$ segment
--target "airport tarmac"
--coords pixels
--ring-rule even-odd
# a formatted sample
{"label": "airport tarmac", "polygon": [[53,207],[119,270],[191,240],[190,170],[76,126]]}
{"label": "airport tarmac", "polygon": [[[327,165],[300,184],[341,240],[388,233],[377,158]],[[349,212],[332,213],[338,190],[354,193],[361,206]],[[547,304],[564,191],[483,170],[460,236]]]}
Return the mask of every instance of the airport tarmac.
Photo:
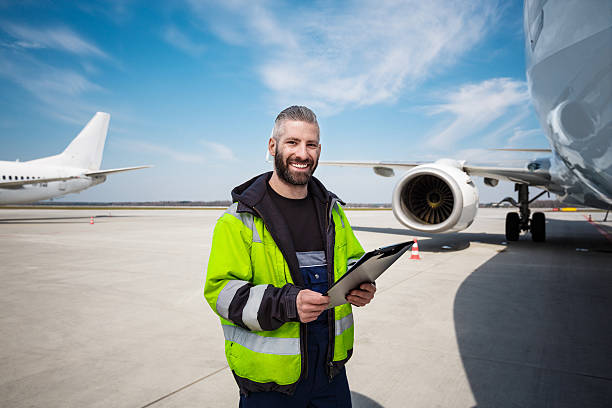
{"label": "airport tarmac", "polygon": [[[518,242],[506,243],[503,232],[506,209],[481,209],[473,225],[467,231],[448,235],[424,236],[405,230],[388,211],[347,211],[358,238],[366,250],[418,237],[421,261],[406,255],[378,280],[376,297],[368,307],[354,309],[356,328],[355,353],[347,368],[355,407],[610,407],[612,395],[612,222],[601,222],[603,213],[593,213],[593,223],[585,220],[586,213],[547,213],[547,242],[534,244],[527,233]],[[0,210],[0,407],[237,407],[238,391],[224,357],[222,333],[218,319],[203,300],[202,291],[214,223],[223,210]]]}

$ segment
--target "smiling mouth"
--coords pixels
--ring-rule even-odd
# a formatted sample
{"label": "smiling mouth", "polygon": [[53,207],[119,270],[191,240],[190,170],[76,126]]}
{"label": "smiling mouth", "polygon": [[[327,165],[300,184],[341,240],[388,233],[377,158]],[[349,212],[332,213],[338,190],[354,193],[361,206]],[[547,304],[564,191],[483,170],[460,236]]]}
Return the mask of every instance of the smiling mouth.
{"label": "smiling mouth", "polygon": [[290,163],[291,166],[300,169],[304,169],[308,167],[309,165],[310,164],[302,163]]}

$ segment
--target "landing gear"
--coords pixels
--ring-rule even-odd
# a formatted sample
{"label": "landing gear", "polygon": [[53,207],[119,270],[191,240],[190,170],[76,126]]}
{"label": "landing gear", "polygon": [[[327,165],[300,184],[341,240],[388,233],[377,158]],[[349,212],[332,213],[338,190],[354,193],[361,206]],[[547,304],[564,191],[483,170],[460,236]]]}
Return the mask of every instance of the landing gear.
{"label": "landing gear", "polygon": [[545,232],[545,214],[541,212],[537,212],[533,214],[530,227],[532,236],[532,240],[535,242],[544,242],[546,233]]}
{"label": "landing gear", "polygon": [[518,213],[513,212],[511,213],[507,213],[506,218],[505,231],[506,239],[509,241],[516,241],[519,239],[520,229],[520,221]]}
{"label": "landing gear", "polygon": [[541,212],[534,213],[530,221],[530,215],[529,204],[547,192],[544,191],[531,200],[529,200],[529,194],[528,185],[516,183],[515,186],[515,191],[518,191],[518,203],[509,196],[499,202],[507,202],[519,208],[519,213],[508,213],[506,217],[505,232],[507,241],[517,241],[521,231],[531,231],[532,239],[535,242],[544,242],[546,234],[545,231],[545,215]]}

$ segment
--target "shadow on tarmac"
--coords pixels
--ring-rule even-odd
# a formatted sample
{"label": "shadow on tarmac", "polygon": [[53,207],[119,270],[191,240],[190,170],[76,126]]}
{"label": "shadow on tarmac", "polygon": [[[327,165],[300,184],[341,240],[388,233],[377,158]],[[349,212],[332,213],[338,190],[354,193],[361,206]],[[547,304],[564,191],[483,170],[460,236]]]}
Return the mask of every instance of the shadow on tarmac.
{"label": "shadow on tarmac", "polygon": [[454,317],[456,336],[463,365],[478,407],[609,407],[612,399],[612,257],[609,252],[612,245],[590,225],[584,221],[548,220],[547,225],[548,237],[545,243],[532,243],[529,236],[523,236],[521,241],[511,243],[506,250],[496,255],[468,276],[457,291],[454,303]]}
{"label": "shadow on tarmac", "polygon": [[353,408],[382,408],[384,407],[372,399],[362,394],[356,392],[351,390],[351,399]]}
{"label": "shadow on tarmac", "polygon": [[[65,224],[82,223],[91,219],[91,216],[77,216],[73,217],[53,217],[31,218],[10,218],[0,219],[0,224]],[[101,218],[108,218],[133,217],[129,215],[98,215],[94,216],[94,220]]]}
{"label": "shadow on tarmac", "polygon": [[408,236],[407,240],[411,240],[414,237],[426,237],[431,239],[419,241],[418,245],[421,252],[432,252],[432,253],[457,251],[466,249],[470,247],[471,243],[483,243],[500,245],[506,243],[504,234],[472,233],[458,233],[436,234],[425,233],[411,230],[395,228],[363,227],[355,226],[351,229],[358,231],[379,233]]}
{"label": "shadow on tarmac", "polygon": [[[457,342],[465,372],[478,408],[533,407],[569,408],[574,407],[610,407],[612,393],[612,244],[589,223],[582,220],[549,220],[547,224],[547,241],[534,244],[529,233],[522,234],[519,241],[507,243],[506,248],[474,271],[463,281],[455,296],[453,312]],[[506,240],[503,234],[471,233],[429,234],[393,228],[354,227],[355,230],[404,236],[431,237],[418,243],[420,251],[435,252],[464,249],[477,242],[501,245]]]}

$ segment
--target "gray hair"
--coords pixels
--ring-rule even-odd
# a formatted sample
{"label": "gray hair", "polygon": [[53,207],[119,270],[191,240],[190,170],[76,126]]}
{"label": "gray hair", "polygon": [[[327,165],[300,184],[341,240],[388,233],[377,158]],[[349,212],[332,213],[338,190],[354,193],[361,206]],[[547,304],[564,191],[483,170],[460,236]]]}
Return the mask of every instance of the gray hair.
{"label": "gray hair", "polygon": [[284,130],[283,127],[284,122],[289,121],[299,121],[317,125],[317,135],[319,132],[319,127],[315,113],[307,107],[303,106],[297,106],[293,105],[285,109],[279,113],[275,120],[274,127],[272,133],[272,137],[278,142]]}

